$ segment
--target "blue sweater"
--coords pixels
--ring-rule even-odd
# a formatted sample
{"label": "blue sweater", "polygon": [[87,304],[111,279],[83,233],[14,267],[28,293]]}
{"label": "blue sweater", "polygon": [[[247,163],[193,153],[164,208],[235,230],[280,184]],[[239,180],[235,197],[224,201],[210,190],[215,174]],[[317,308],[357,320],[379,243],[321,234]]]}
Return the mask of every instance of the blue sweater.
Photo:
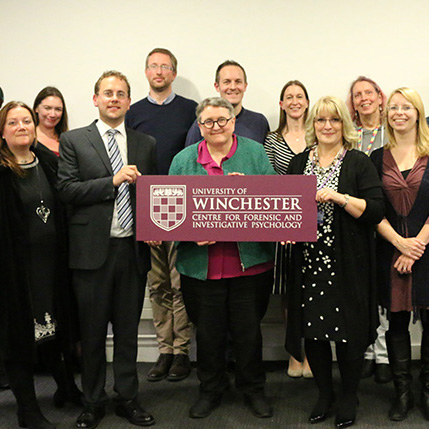
{"label": "blue sweater", "polygon": [[[264,115],[242,108],[241,112],[236,116],[235,135],[248,138],[263,144],[267,133],[269,132],[269,125],[267,120]],[[195,121],[189,130],[186,140],[186,147],[202,140],[202,137],[197,122]]]}
{"label": "blue sweater", "polygon": [[157,161],[157,166],[158,174],[167,175],[171,162],[175,155],[184,148],[186,136],[189,129],[195,119],[195,111],[197,104],[195,101],[176,95],[171,103],[164,105],[158,105],[150,102],[145,98],[132,105],[126,116],[125,122],[127,127],[152,136],[156,139]]}

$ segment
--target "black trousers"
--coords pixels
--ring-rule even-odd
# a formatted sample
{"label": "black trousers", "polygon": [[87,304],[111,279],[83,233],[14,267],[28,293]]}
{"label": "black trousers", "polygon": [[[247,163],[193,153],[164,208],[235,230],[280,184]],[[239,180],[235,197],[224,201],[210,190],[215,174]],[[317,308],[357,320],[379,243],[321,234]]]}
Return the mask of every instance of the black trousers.
{"label": "black trousers", "polygon": [[138,322],[141,308],[140,302],[145,288],[146,278],[138,272],[133,237],[127,238],[110,239],[108,256],[103,266],[96,270],[74,270],[73,282],[78,304],[81,327],[82,349],[82,385],[85,405],[103,405],[107,399],[107,395],[105,391],[106,365],[105,345],[108,323],[112,323],[114,338],[114,353],[113,360],[114,382],[114,389],[118,394],[120,400],[128,400],[136,398],[138,393],[138,380],[136,367]]}
{"label": "black trousers", "polygon": [[258,275],[238,277],[226,279],[201,281],[187,276],[181,276],[181,286],[186,309],[190,319],[197,326],[197,371],[200,382],[200,391],[202,396],[213,397],[220,396],[228,386],[225,352],[228,332],[231,336],[236,363],[236,387],[245,394],[252,394],[262,392],[265,384],[265,374],[262,362],[262,339],[260,323],[267,309],[273,278],[273,270]]}

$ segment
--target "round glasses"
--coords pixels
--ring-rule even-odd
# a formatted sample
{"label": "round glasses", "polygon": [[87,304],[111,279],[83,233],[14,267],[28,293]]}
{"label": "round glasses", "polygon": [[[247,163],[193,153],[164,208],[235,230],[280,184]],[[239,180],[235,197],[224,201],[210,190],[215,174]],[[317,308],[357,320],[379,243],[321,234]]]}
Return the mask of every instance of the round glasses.
{"label": "round glasses", "polygon": [[212,129],[216,123],[221,128],[225,127],[227,124],[233,117],[228,118],[228,119],[224,117],[221,117],[217,120],[207,119],[206,121],[202,122],[199,123],[204,126],[208,129]]}

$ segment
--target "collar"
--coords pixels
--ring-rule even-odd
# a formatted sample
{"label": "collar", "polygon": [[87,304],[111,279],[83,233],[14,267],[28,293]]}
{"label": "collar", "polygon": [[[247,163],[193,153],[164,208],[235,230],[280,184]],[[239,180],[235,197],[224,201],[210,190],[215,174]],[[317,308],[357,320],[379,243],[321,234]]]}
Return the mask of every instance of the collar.
{"label": "collar", "polygon": [[[173,91],[161,104],[162,105],[166,105],[172,102],[176,95]],[[158,105],[158,103],[149,93],[147,97],[147,98],[150,103]]]}
{"label": "collar", "polygon": [[[103,137],[112,127],[107,124],[100,119],[96,121],[96,125],[99,131],[101,136]],[[121,135],[125,137],[126,136],[125,125],[123,121],[120,125],[114,128],[113,129],[117,130]]]}
{"label": "collar", "polygon": [[[214,163],[214,161],[211,156],[208,149],[206,140],[205,139],[199,144],[198,149],[198,155],[197,162],[204,166],[209,164]],[[233,136],[233,143],[230,150],[226,156],[222,159],[221,164],[232,157],[236,151],[237,147],[237,137],[234,133]]]}

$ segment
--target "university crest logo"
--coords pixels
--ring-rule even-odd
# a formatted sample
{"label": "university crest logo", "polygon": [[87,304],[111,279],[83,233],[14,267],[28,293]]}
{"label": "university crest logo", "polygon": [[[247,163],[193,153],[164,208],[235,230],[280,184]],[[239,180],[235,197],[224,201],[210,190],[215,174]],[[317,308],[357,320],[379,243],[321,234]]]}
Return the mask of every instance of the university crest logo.
{"label": "university crest logo", "polygon": [[165,231],[170,231],[176,228],[182,224],[186,218],[186,185],[150,185],[150,216],[153,223]]}

